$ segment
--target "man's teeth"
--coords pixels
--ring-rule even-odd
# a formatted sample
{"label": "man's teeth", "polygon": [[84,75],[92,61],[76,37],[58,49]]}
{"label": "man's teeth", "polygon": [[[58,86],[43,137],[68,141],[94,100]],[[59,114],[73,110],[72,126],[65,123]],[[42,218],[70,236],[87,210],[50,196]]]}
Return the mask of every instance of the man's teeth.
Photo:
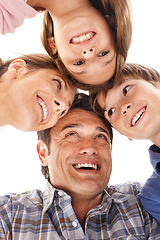
{"label": "man's teeth", "polygon": [[94,34],[93,32],[89,32],[89,33],[82,35],[78,37],[73,37],[71,40],[72,43],[80,43],[87,40],[91,39]]}
{"label": "man's teeth", "polygon": [[73,166],[77,169],[84,168],[90,168],[96,170],[97,170],[98,166],[96,164],[88,163],[82,163],[80,164],[80,163]]}
{"label": "man's teeth", "polygon": [[42,99],[39,98],[38,101],[41,107],[42,107],[43,113],[43,120],[45,120],[47,116],[48,113],[46,104],[45,103]]}
{"label": "man's teeth", "polygon": [[131,124],[133,125],[131,126],[134,126],[136,122],[140,119],[141,115],[145,112],[145,108],[142,109],[136,114],[132,120]]}

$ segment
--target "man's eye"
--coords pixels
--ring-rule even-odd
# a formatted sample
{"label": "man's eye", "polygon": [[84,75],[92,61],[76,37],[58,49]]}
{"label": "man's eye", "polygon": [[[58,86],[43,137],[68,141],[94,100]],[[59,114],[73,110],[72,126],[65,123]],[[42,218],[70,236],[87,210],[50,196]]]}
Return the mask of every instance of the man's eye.
{"label": "man's eye", "polygon": [[56,84],[58,90],[62,89],[61,88],[61,82],[59,80],[55,79],[54,80],[54,81]]}
{"label": "man's eye", "polygon": [[84,64],[85,61],[76,61],[78,62],[74,63],[74,65],[79,66],[83,64]]}
{"label": "man's eye", "polygon": [[131,87],[129,84],[128,86],[126,86],[123,90],[123,95],[125,96],[128,92]]}
{"label": "man's eye", "polygon": [[102,145],[103,144],[109,143],[108,142],[108,138],[104,135],[106,134],[97,134],[95,138],[95,140],[97,143]]}
{"label": "man's eye", "polygon": [[115,110],[115,108],[111,108],[110,110],[109,108],[108,115],[110,118],[113,114]]}
{"label": "man's eye", "polygon": [[108,51],[104,51],[98,55],[100,56],[98,57],[102,57],[108,54],[110,52]]}

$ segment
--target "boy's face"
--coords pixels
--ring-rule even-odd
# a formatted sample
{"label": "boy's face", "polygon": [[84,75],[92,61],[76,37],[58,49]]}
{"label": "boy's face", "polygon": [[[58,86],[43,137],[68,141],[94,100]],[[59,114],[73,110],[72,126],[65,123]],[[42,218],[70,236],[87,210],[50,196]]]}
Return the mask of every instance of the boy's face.
{"label": "boy's face", "polygon": [[123,80],[115,84],[115,86],[106,93],[108,94],[104,97],[101,92],[97,97],[97,101],[104,110],[104,114],[105,118],[109,121],[114,128],[122,134],[130,138],[137,139],[148,139],[153,140],[157,135],[160,131],[160,105],[159,107],[160,101],[160,87],[156,88],[155,86],[143,79],[137,79],[132,78]]}

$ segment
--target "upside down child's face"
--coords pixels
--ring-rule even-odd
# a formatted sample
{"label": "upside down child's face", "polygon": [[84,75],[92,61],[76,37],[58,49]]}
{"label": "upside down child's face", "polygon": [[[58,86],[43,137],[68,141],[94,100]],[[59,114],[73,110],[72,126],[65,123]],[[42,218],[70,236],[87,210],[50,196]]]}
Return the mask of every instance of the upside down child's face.
{"label": "upside down child's face", "polygon": [[116,130],[130,138],[137,139],[149,139],[154,142],[160,133],[160,88],[155,86],[148,82],[142,79],[135,79],[131,78],[120,82],[116,84],[113,88],[108,91],[105,97],[100,92],[97,99],[99,104],[104,110],[104,116],[111,124]]}
{"label": "upside down child's face", "polygon": [[96,9],[91,6],[80,8],[76,11],[76,9],[64,18],[58,21],[54,20],[54,33],[56,46],[60,57],[63,63],[67,69],[79,82],[87,84],[101,84],[109,80],[113,75],[115,71],[116,63],[116,54],[115,41],[112,33],[106,21],[102,15]]}

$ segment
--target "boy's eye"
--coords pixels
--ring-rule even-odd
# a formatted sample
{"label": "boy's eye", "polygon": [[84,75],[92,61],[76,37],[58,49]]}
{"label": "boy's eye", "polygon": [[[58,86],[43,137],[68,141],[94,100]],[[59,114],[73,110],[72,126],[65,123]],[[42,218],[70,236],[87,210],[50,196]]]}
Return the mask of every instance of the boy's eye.
{"label": "boy's eye", "polygon": [[79,60],[81,61],[77,61],[74,65],[79,66],[83,64],[84,64],[85,61]]}
{"label": "boy's eye", "polygon": [[123,90],[124,97],[126,95],[131,87],[129,84],[128,86],[126,86]]}
{"label": "boy's eye", "polygon": [[100,56],[98,57],[102,57],[108,54],[110,52],[108,51],[104,51],[98,55]]}
{"label": "boy's eye", "polygon": [[111,108],[110,110],[109,108],[108,115],[110,118],[113,114],[115,110],[115,108]]}
{"label": "boy's eye", "polygon": [[59,80],[55,79],[54,80],[54,81],[56,84],[58,90],[62,89],[61,88],[61,82]]}

